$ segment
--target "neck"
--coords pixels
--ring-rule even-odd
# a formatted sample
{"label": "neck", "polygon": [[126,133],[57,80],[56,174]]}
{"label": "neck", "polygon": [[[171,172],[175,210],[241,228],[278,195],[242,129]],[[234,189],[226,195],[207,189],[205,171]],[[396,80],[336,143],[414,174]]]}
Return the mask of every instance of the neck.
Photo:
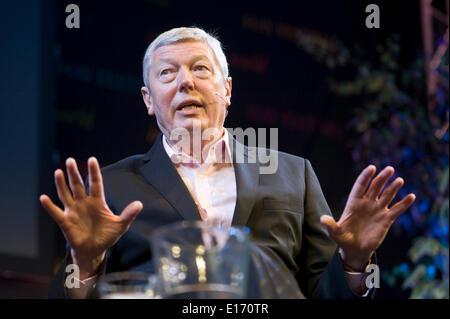
{"label": "neck", "polygon": [[[203,130],[199,129],[198,130],[194,129],[187,134],[170,134],[169,138],[165,136],[167,142],[172,149],[177,152],[182,152],[201,163],[206,159],[206,155],[210,147],[223,137],[225,133],[225,129],[222,127],[220,128],[208,128]],[[171,139],[170,137],[176,137]]]}

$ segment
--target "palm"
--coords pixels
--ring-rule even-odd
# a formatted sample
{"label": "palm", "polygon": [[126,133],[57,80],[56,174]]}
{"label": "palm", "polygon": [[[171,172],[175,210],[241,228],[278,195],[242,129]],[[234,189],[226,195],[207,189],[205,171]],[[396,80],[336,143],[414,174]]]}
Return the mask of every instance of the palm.
{"label": "palm", "polygon": [[394,172],[393,168],[387,167],[373,179],[369,187],[369,183],[375,173],[375,167],[369,166],[360,175],[356,181],[349,196],[346,206],[342,215],[338,222],[326,217],[322,218],[322,222],[326,225],[333,240],[344,250],[345,254],[354,260],[363,261],[368,260],[373,253],[382,243],[390,227],[397,217],[399,216],[411,206],[415,199],[413,193],[407,196],[399,202],[389,208],[390,204],[403,184],[403,180],[400,177],[395,180],[382,192],[387,182]]}
{"label": "palm", "polygon": [[59,197],[64,206],[64,211],[57,206],[45,195],[41,196],[41,201],[44,207],[55,220],[62,230],[70,246],[77,254],[86,258],[98,256],[115,244],[127,229],[142,208],[142,204],[138,202],[134,202],[126,207],[120,216],[114,215],[107,205],[104,197],[103,184],[102,179],[97,161],[94,159],[89,159],[89,173],[90,195],[86,194],[84,185],[74,160],[70,158],[67,162],[67,168],[71,193],[65,181],[63,172],[60,170],[55,171],[55,182]]}
{"label": "palm", "polygon": [[[387,210],[383,207],[377,207],[378,205],[371,203],[365,199],[353,199],[348,200],[346,207],[342,216],[338,223],[342,233],[338,236],[340,240],[342,248],[352,247],[356,247],[364,251],[374,251],[381,244],[387,233],[392,222],[387,216]],[[372,214],[358,213],[359,212],[373,212]]]}
{"label": "palm", "polygon": [[101,201],[95,198],[88,197],[76,203],[71,207],[65,208],[64,213],[66,216],[64,231],[65,236],[73,249],[83,255],[92,254],[95,256],[112,246],[122,234],[123,228],[119,222],[117,217],[112,213],[107,205]]}

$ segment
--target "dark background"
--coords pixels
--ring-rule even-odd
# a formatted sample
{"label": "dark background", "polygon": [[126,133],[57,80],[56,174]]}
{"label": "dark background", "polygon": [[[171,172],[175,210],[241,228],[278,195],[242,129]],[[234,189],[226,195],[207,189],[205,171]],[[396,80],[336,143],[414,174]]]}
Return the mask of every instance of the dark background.
{"label": "dark background", "polygon": [[[174,27],[197,26],[217,34],[224,47],[233,81],[232,103],[225,127],[277,127],[279,131],[279,150],[308,158],[316,171],[329,204],[336,217],[342,212],[350,189],[358,173],[351,157],[351,141],[354,137],[348,129],[348,122],[359,102],[350,103],[330,91],[327,80],[330,76],[349,77],[352,71],[335,74],[292,41],[276,32],[280,26],[313,30],[337,39],[350,48],[358,48],[368,56],[376,55],[376,47],[394,33],[400,35],[401,59],[406,64],[422,50],[419,1],[305,1],[264,3],[260,1],[221,2],[203,1],[143,0],[130,2],[77,0],[73,1],[30,1],[34,6],[12,1],[5,3],[1,14],[33,15],[38,10],[36,23],[42,27],[39,45],[41,52],[38,82],[40,86],[39,121],[39,178],[35,181],[41,192],[55,196],[52,173],[55,168],[61,167],[68,156],[75,157],[85,175],[87,157],[96,156],[103,167],[129,155],[147,152],[158,133],[155,119],[148,116],[140,94],[142,83],[142,60],[146,47],[160,33]],[[31,259],[16,258],[13,254],[0,254],[0,270],[4,270],[5,297],[40,297],[64,250],[64,239],[55,225],[37,205],[40,244],[37,256]],[[389,268],[405,260],[410,240],[400,232],[390,232],[378,252],[380,269]],[[381,29],[365,28],[365,7],[370,3],[379,4],[381,14]],[[80,7],[81,26],[78,30],[65,27],[66,5],[74,2]],[[399,288],[381,284],[377,298],[407,298],[409,293]],[[16,25],[27,21],[11,18],[3,24],[3,32],[14,34]],[[3,64],[11,74],[15,72],[15,64],[7,62],[0,52]],[[24,79],[33,75],[22,69]],[[27,46],[16,49],[26,53]],[[39,288],[28,288],[30,282]],[[2,110],[10,107],[2,102]],[[34,267],[24,264],[31,260]],[[5,123],[13,127],[18,123]],[[34,30],[33,25],[24,26]]]}

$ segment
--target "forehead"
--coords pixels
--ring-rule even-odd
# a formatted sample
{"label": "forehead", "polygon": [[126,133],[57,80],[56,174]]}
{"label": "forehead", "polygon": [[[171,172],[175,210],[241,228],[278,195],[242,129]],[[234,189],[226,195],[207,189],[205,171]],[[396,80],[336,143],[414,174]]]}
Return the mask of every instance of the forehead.
{"label": "forehead", "polygon": [[215,61],[215,56],[212,50],[207,43],[200,41],[189,41],[185,42],[178,42],[166,45],[160,47],[155,50],[152,56],[152,64],[156,64],[160,62],[176,63],[180,63],[187,62],[191,60],[196,59],[195,60],[204,58],[213,62]]}

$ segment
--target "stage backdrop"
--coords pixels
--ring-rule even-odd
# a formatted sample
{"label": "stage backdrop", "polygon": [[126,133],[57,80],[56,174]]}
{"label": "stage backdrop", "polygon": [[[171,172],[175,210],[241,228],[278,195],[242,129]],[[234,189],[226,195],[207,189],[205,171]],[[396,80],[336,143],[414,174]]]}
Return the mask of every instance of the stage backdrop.
{"label": "stage backdrop", "polygon": [[[378,297],[407,297],[411,295],[411,285],[402,286],[412,274],[416,275],[412,285],[448,283],[448,205],[439,224],[434,224],[448,194],[448,185],[437,178],[448,173],[448,134],[433,140],[434,125],[428,125],[425,75],[424,75],[419,1],[376,1],[380,10],[380,28],[368,28],[366,7],[374,1],[354,1],[300,2],[290,5],[252,1],[218,4],[208,1],[139,0],[127,3],[77,0],[80,11],[80,28],[66,28],[66,7],[74,1],[53,1],[52,24],[56,33],[51,53],[54,70],[54,107],[44,116],[54,133],[46,145],[55,145],[46,154],[50,168],[63,168],[65,159],[70,156],[75,157],[85,177],[87,158],[96,156],[103,167],[125,157],[146,152],[151,146],[159,132],[154,118],[148,116],[140,92],[142,81],[142,58],[149,43],[160,33],[174,27],[185,26],[198,26],[215,33],[223,43],[233,80],[232,103],[226,123],[227,127],[279,128],[279,150],[307,158],[311,161],[333,213],[337,219],[343,209],[352,184],[363,167],[372,162],[379,169],[392,164],[410,185],[406,190],[420,193],[417,207],[396,223],[378,252],[379,262],[383,275]],[[408,252],[418,235],[439,242],[438,252],[422,263]],[[33,230],[26,233],[22,253],[34,255],[37,251],[31,242],[38,236],[33,221],[37,213],[27,209],[26,225]],[[30,107],[30,112],[40,112],[32,96],[19,103],[5,91],[4,95],[19,108]],[[41,170],[46,185],[40,184],[46,193],[55,195],[51,173]],[[27,140],[27,152],[32,152],[36,137],[32,133],[29,139],[24,134],[21,145]],[[27,117],[29,130],[42,128],[43,123]],[[37,168],[27,160],[28,178],[34,180]],[[447,101],[438,119],[448,118],[448,94],[440,100]],[[27,203],[37,199],[37,190],[29,187]],[[12,71],[26,68],[21,62],[16,62],[17,68],[2,60]],[[55,234],[59,234],[59,253],[64,252],[64,240],[55,227]],[[13,216],[8,225],[16,230],[21,222]],[[425,273],[414,273],[419,264],[425,268]],[[4,245],[3,250],[20,250],[12,245]],[[39,43],[22,50],[39,50]],[[35,82],[31,87],[37,95],[39,85]],[[9,154],[24,161],[22,154]],[[10,112],[9,126],[16,115]],[[429,297],[428,292],[422,292],[418,296]],[[436,42],[443,33],[436,32]],[[10,22],[4,22],[3,33]],[[424,168],[417,168],[421,160]]]}

